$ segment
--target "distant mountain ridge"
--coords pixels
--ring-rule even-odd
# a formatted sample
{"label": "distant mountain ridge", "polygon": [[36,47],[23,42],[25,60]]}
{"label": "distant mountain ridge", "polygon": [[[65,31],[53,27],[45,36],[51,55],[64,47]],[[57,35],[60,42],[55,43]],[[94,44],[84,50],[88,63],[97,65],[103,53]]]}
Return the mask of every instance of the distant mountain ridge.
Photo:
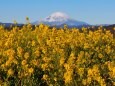
{"label": "distant mountain ridge", "polygon": [[[47,17],[43,19],[39,20],[35,22],[30,23],[33,25],[39,25],[41,23],[48,25],[52,27],[53,26],[55,26],[59,28],[59,27],[63,27],[65,23],[66,24],[67,24],[69,28],[75,27],[79,28],[83,27],[98,26],[109,26],[114,24],[98,24],[92,25],[85,22],[76,20],[70,17],[66,14],[61,12],[56,12]],[[9,27],[11,25],[16,25],[12,23],[4,23],[0,22],[0,25],[5,25],[5,27]],[[17,24],[17,26],[21,26],[25,24],[21,23],[23,24],[19,23],[21,24]]]}
{"label": "distant mountain ridge", "polygon": [[[4,23],[0,22],[0,25],[5,25],[5,27],[10,27],[12,25],[16,25],[13,23]],[[17,26],[21,26],[25,24],[23,24],[17,24]]]}

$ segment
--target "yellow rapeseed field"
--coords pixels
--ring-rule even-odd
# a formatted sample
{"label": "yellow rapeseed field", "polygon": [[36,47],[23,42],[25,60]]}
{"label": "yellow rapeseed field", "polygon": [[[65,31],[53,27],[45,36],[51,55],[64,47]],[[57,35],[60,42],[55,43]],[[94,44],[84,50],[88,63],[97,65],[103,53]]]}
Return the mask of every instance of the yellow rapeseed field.
{"label": "yellow rapeseed field", "polygon": [[[41,24],[39,26],[35,26],[35,29],[32,29],[32,25],[30,24],[25,24],[20,30],[20,28],[16,26],[12,27],[12,30],[6,30],[4,26],[0,25],[0,86],[115,86],[115,39],[110,31],[105,29],[101,29],[104,27],[99,27],[98,30],[92,31],[86,28],[82,28],[82,31],[76,28],[72,28],[70,29],[65,25],[63,29],[56,29],[55,27],[51,28],[49,26]],[[112,30],[115,31],[115,29]]]}

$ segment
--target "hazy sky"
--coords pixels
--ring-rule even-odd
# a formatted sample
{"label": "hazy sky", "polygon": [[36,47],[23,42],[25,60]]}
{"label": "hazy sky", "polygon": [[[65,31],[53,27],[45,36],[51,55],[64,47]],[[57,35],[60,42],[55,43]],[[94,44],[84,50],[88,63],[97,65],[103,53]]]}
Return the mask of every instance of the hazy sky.
{"label": "hazy sky", "polygon": [[13,22],[13,20],[17,20],[17,22],[22,23],[26,22],[25,21],[25,17],[28,16],[30,18],[31,22],[37,21],[38,19],[45,18],[47,16],[48,16],[53,13],[58,11],[59,12],[63,12],[67,14],[71,17],[77,20],[83,21],[88,23],[91,24],[115,24],[115,0],[0,0],[0,22]]}

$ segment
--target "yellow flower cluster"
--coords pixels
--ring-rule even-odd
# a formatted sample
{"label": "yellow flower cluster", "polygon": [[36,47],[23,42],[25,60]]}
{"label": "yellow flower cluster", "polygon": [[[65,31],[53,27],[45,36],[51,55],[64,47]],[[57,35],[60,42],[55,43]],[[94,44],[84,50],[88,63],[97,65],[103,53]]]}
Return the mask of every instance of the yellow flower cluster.
{"label": "yellow flower cluster", "polygon": [[[56,27],[50,28],[49,26],[41,24],[38,26],[33,26],[29,23],[20,28],[20,27],[16,26],[12,27],[12,30],[6,30],[4,26],[0,25],[0,86],[5,85],[12,86],[16,85],[17,86],[22,85],[29,86],[27,85],[34,86],[66,86],[70,85],[71,86],[114,86],[115,84],[115,39],[114,37],[115,29],[113,29],[114,33],[108,30],[102,28],[104,27],[100,27],[96,30],[92,31],[86,28],[79,29],[75,28],[69,28],[65,24],[64,28],[56,29]],[[27,17],[27,21],[29,20]]]}

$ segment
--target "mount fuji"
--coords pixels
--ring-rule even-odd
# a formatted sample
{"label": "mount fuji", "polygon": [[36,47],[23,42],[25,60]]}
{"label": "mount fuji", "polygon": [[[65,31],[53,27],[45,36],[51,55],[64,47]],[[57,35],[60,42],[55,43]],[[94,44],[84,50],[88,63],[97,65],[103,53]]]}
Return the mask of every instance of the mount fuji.
{"label": "mount fuji", "polygon": [[32,24],[37,25],[41,23],[52,26],[56,26],[59,27],[64,25],[65,24],[66,24],[70,27],[76,27],[89,26],[89,24],[85,22],[75,20],[68,16],[67,14],[59,12],[55,12],[57,13],[54,13],[49,16],[45,18],[40,20],[40,21],[33,22]]}

